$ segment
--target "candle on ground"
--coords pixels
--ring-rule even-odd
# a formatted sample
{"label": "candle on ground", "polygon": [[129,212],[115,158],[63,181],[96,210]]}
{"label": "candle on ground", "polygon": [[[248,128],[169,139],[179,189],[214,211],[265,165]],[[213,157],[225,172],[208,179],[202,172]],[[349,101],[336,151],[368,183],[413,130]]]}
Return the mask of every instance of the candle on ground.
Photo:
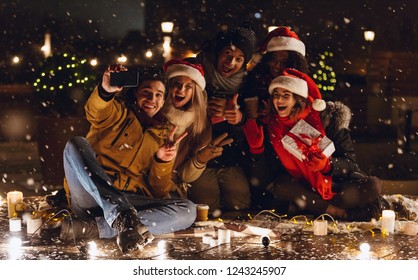
{"label": "candle on ground", "polygon": [[19,191],[12,191],[7,193],[7,197],[8,213],[8,217],[11,218],[17,216],[17,214],[16,210],[23,210],[21,206],[20,205],[23,201],[23,193]]}
{"label": "candle on ground", "polygon": [[319,235],[319,236],[323,235],[327,235],[328,224],[327,220],[315,220],[314,223],[314,231],[313,229],[314,235]]}
{"label": "candle on ground", "polygon": [[382,220],[381,229],[383,233],[394,233],[395,221],[395,212],[391,210],[383,210],[382,213]]}

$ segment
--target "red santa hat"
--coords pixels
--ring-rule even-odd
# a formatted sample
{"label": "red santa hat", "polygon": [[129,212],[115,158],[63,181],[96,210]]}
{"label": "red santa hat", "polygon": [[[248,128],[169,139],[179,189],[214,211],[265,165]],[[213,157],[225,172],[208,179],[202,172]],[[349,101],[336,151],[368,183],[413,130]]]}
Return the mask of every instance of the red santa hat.
{"label": "red santa hat", "polygon": [[295,51],[305,56],[306,51],[305,48],[305,44],[299,39],[298,35],[294,32],[288,27],[278,27],[267,34],[260,46],[259,51],[262,54],[269,52],[285,50],[290,51]]}
{"label": "red santa hat", "polygon": [[275,88],[279,87],[287,89],[293,93],[301,96],[308,99],[311,103],[314,110],[319,111],[323,111],[326,107],[326,102],[322,98],[321,94],[315,82],[307,75],[295,69],[287,68],[269,84],[269,93],[272,94]]}
{"label": "red santa hat", "polygon": [[184,60],[177,59],[173,59],[165,63],[163,67],[166,74],[167,80],[177,76],[188,76],[194,81],[204,90],[206,85],[206,82],[204,76],[204,71],[202,65],[198,64],[191,63]]}

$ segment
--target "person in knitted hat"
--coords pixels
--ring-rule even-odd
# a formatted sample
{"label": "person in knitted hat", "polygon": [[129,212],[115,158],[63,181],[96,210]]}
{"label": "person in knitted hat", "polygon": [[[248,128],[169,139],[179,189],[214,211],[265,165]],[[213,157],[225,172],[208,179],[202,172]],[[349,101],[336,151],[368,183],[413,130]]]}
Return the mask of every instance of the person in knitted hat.
{"label": "person in knitted hat", "polygon": [[172,188],[179,197],[187,197],[188,188],[188,184],[198,178],[204,170],[208,161],[222,154],[223,146],[231,143],[232,139],[228,138],[226,133],[224,133],[212,141],[212,130],[211,125],[207,116],[206,103],[207,102],[206,83],[203,67],[193,59],[173,59],[164,64],[164,70],[167,78],[168,90],[168,97],[163,107],[164,114],[170,124],[177,127],[175,136],[187,133],[186,138],[180,143],[177,155],[174,164],[172,178]]}
{"label": "person in knitted hat", "polygon": [[[348,126],[351,118],[351,113],[348,107],[339,102],[329,102],[329,109],[322,106],[315,107],[315,103],[322,103],[321,94],[314,81],[307,75],[295,69],[285,69],[282,74],[275,78],[270,84],[268,90],[270,94],[271,113],[268,119],[268,141],[264,141],[264,131],[262,126],[258,125],[254,119],[248,121],[244,126],[244,131],[252,154],[262,159],[266,143],[270,142],[276,155],[280,160],[283,172],[278,174],[271,189],[274,196],[273,206],[286,205],[281,210],[291,215],[302,214],[309,214],[320,215],[326,213],[340,219],[363,221],[369,221],[373,218],[378,219],[383,208],[387,204],[381,196],[382,186],[381,181],[376,177],[367,175],[361,171],[357,164]],[[298,159],[284,147],[282,140],[301,119],[332,141],[335,147],[335,151],[329,158],[320,150],[313,150],[302,160]]]}
{"label": "person in knitted hat", "polygon": [[203,65],[207,82],[208,100],[208,115],[212,124],[212,132],[215,138],[225,133],[234,140],[232,144],[224,147],[222,155],[208,162],[207,167],[200,177],[192,183],[189,198],[196,203],[204,203],[209,205],[212,213],[216,210],[236,210],[249,208],[250,200],[249,184],[242,168],[244,137],[241,125],[244,121],[243,114],[240,109],[242,105],[240,92],[247,76],[246,66],[256,48],[257,38],[249,23],[244,23],[240,26],[216,33],[216,38],[206,43],[201,51],[196,57]]}
{"label": "person in knitted hat", "polygon": [[258,52],[258,56],[263,58],[256,65],[253,70],[249,71],[247,83],[244,88],[243,99],[249,102],[255,102],[251,100],[257,100],[258,106],[258,112],[251,112],[252,106],[246,106],[247,116],[250,118],[262,118],[266,116],[267,110],[264,103],[269,100],[268,86],[272,80],[280,74],[283,69],[288,68],[294,68],[304,73],[308,73],[308,65],[305,57],[306,53],[306,49],[305,45],[300,39],[298,35],[289,27],[281,26],[269,32],[260,44]]}

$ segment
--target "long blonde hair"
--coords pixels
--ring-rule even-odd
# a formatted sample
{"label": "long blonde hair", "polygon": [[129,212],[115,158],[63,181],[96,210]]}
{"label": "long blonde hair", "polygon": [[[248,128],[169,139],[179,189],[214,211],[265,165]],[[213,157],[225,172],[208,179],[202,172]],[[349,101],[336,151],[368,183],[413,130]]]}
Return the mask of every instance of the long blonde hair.
{"label": "long blonde hair", "polygon": [[[164,105],[163,110],[165,115],[170,122],[175,123],[175,120],[173,120],[173,117],[177,118],[177,119],[182,117],[178,114],[193,114],[192,124],[193,124],[191,133],[193,136],[201,134],[205,130],[207,123],[207,92],[197,85],[197,83],[193,81],[194,88],[192,97],[188,104],[184,108],[180,109],[176,109],[172,104],[172,99],[171,94],[167,99]],[[168,80],[168,92],[170,91],[171,85],[174,77]]]}

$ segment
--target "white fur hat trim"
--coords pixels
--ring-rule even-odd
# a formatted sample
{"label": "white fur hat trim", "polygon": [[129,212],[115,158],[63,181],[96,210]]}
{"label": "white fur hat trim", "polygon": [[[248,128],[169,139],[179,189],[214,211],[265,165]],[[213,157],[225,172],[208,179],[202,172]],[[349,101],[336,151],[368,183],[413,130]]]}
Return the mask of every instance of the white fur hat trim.
{"label": "white fur hat trim", "polygon": [[308,88],[307,83],[305,80],[292,76],[277,76],[270,84],[269,89],[269,93],[272,94],[275,88],[279,87],[284,88],[290,91],[295,94],[299,95],[305,98],[309,97],[308,96]]}
{"label": "white fur hat trim", "polygon": [[273,37],[268,43],[266,49],[267,52],[270,52],[283,50],[294,51],[298,52],[304,56],[305,56],[305,44],[301,41],[295,38],[291,37],[277,36],[279,37]]}
{"label": "white fur hat trim", "polygon": [[199,70],[190,66],[182,64],[172,64],[167,68],[166,73],[167,78],[170,79],[177,76],[187,76],[191,78],[193,80],[204,90],[206,85],[206,82],[204,77]]}

